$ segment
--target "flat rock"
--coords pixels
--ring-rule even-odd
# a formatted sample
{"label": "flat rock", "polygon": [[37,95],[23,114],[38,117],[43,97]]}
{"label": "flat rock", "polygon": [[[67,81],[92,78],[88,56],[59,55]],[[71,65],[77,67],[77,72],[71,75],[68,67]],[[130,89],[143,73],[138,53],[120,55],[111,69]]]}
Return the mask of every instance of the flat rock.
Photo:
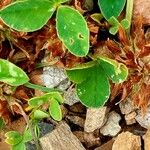
{"label": "flat rock", "polygon": [[121,102],[120,102],[119,106],[122,114],[128,114],[135,110],[135,106],[133,104],[132,100],[129,98],[127,98],[127,99]]}
{"label": "flat rock", "polygon": [[64,103],[67,104],[71,106],[76,103],[80,101],[80,100],[77,95],[75,89],[76,88],[69,88],[64,94]]}
{"label": "flat rock", "polygon": [[115,136],[120,132],[121,128],[119,124],[119,122],[121,119],[120,115],[114,111],[113,111],[109,114],[107,122],[106,121],[106,125],[105,123],[104,125],[100,130],[101,133],[106,136]]}
{"label": "flat rock", "polygon": [[143,127],[147,129],[150,127],[150,108],[149,106],[145,115],[143,115],[139,109],[137,112],[137,116],[135,118],[138,123]]}
{"label": "flat rock", "polygon": [[43,75],[42,73],[41,77],[43,81],[45,86],[49,88],[52,88],[57,87],[59,89],[64,91],[65,90],[70,86],[70,82],[67,77],[65,73],[64,69],[61,69],[56,67],[50,66],[52,67],[44,67],[43,71]]}
{"label": "flat rock", "polygon": [[108,110],[107,107],[101,107],[99,108],[88,108],[87,110],[85,123],[84,127],[84,131],[87,132],[92,132],[97,129],[102,127],[105,123],[107,119],[106,116]]}
{"label": "flat rock", "polygon": [[44,150],[85,150],[85,149],[76,136],[71,132],[70,128],[65,122],[61,122],[51,133],[48,133],[48,134],[41,138],[40,139],[41,146],[43,149]]}
{"label": "flat rock", "polygon": [[144,143],[144,150],[150,150],[150,129],[148,129],[148,130],[144,136],[143,135]]}
{"label": "flat rock", "polygon": [[113,142],[112,150],[141,150],[141,140],[140,136],[133,135],[133,134],[127,131],[128,132],[123,132],[117,136],[117,139],[116,137],[114,144]]}
{"label": "flat rock", "polygon": [[134,5],[133,14],[133,18],[137,18],[137,16],[142,15],[143,19],[143,24],[146,25],[150,25],[150,0],[134,0]]}

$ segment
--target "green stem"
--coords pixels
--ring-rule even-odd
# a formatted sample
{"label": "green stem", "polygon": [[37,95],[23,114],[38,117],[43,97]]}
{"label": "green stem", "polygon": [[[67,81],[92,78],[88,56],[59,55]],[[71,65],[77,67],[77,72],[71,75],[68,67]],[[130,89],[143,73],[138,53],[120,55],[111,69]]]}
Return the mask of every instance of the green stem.
{"label": "green stem", "polygon": [[130,34],[130,30],[132,17],[133,8],[133,4],[134,0],[127,0],[126,13],[126,18],[129,22],[129,29],[127,31],[128,34]]}
{"label": "green stem", "polygon": [[24,86],[25,86],[32,89],[40,90],[44,92],[54,92],[58,91],[59,92],[63,92],[57,89],[44,87],[39,85],[33,84],[29,82],[25,83]]}

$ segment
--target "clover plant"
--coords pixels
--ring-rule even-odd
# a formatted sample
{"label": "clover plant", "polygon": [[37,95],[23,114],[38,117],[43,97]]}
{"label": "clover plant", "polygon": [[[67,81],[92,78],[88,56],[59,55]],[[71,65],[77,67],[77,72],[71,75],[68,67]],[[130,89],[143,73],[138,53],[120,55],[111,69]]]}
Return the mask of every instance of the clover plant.
{"label": "clover plant", "polygon": [[[82,57],[86,56],[89,51],[89,30],[86,21],[79,11],[69,6],[65,5],[69,0],[19,0],[14,2],[0,10],[0,16],[3,22],[12,29],[19,31],[28,32],[32,32],[41,29],[48,21],[48,20],[54,16],[56,16],[56,29],[58,37],[63,43],[65,47],[69,50],[69,52],[77,56]],[[106,57],[100,56],[102,57],[96,57],[92,61],[82,64],[70,69],[66,69],[66,73],[71,81],[76,82],[76,91],[81,103],[88,107],[99,107],[104,105],[109,98],[110,94],[110,81],[116,84],[118,84],[126,80],[128,75],[128,71],[127,67],[123,63],[119,63],[115,60]],[[37,123],[42,119],[52,117],[54,120],[59,121],[62,119],[62,114],[60,106],[63,102],[63,98],[58,90],[45,87],[33,84],[29,82],[29,78],[23,70],[12,63],[4,59],[0,59],[0,81],[10,85],[10,86],[15,87],[23,85],[29,88],[38,89],[42,90],[45,94],[41,96],[31,98],[28,102],[28,109],[31,110],[30,116],[31,122],[34,126],[35,130],[39,130]],[[121,13],[125,6],[126,0],[98,0],[98,4],[102,14],[95,14],[91,17],[97,22],[104,17],[108,22],[111,26],[109,30],[111,34],[116,34],[118,31],[120,26],[126,29],[130,28],[131,22],[131,10],[132,12],[133,1],[127,0],[126,15],[126,18],[119,22],[118,17]],[[13,150],[25,150],[25,143],[33,139],[33,135],[31,135],[31,131],[28,127],[23,134],[13,131],[6,133],[6,142],[11,145]],[[47,103],[47,109],[45,110],[42,106]],[[3,124],[3,120],[0,120],[0,129]]]}
{"label": "clover plant", "polygon": [[[30,83],[27,75],[23,70],[12,63],[6,60],[2,59],[0,59],[0,81],[12,86],[12,87],[16,87],[22,85],[35,89],[39,89],[47,93],[44,94],[44,95],[36,97],[31,98],[28,102],[30,110],[31,110],[30,121],[33,127],[37,129],[38,129],[38,126],[37,125],[40,120],[44,118],[48,118],[51,116],[54,120],[59,121],[61,121],[62,117],[62,113],[61,111],[60,104],[63,103],[63,98],[59,92],[54,89],[52,89]],[[20,149],[21,150],[25,150],[25,143],[28,141],[32,140],[32,139],[30,135],[32,132],[30,128],[30,130],[28,129],[22,134],[19,133],[15,131],[11,131],[6,133],[6,138],[7,136],[6,142],[11,145],[12,145],[12,150],[16,150]],[[47,112],[44,110],[42,110],[41,105],[48,103],[49,107],[48,108],[48,112]],[[4,120],[0,119],[0,129],[2,129],[3,125],[3,121]]]}
{"label": "clover plant", "polygon": [[35,97],[29,100],[29,106],[33,107],[32,108],[36,107],[37,108],[43,104],[48,102],[48,100],[50,104],[49,109],[49,111],[52,117],[56,120],[60,121],[62,117],[61,116],[61,110],[59,106],[59,103],[63,103],[63,99],[59,92],[58,92],[53,89],[48,88],[37,85],[32,84],[28,82],[29,80],[29,79],[27,75],[23,70],[12,63],[6,60],[2,59],[0,59],[0,82],[3,82],[15,87],[17,86],[24,85],[31,88],[35,89],[39,89],[47,93],[42,96],[38,97]]}
{"label": "clover plant", "polygon": [[28,32],[32,32],[42,28],[48,21],[52,16],[55,11],[57,11],[56,14],[56,27],[58,36],[63,43],[70,52],[75,55],[78,56],[82,57],[87,55],[89,50],[89,30],[87,26],[87,24],[83,16],[76,10],[75,9],[68,6],[62,6],[61,3],[63,3],[67,1],[67,0],[24,0],[20,1],[17,1],[7,6],[0,11],[0,16],[4,23],[9,26],[9,27],[18,31]]}
{"label": "clover plant", "polygon": [[10,131],[5,134],[6,138],[5,142],[9,144],[10,146],[11,144],[11,149],[14,150],[26,150],[26,148],[25,143],[32,140],[33,138],[31,133],[29,129],[26,129],[23,134],[20,133],[16,131]]}
{"label": "clover plant", "polygon": [[98,57],[96,60],[83,64],[71,69],[67,70],[66,71],[67,74],[70,80],[76,83],[76,90],[77,94],[80,99],[81,102],[88,107],[98,107],[103,106],[108,99],[110,95],[110,87],[109,80],[112,80],[113,83],[120,83],[126,80],[128,74],[128,70],[126,66],[123,64],[109,58],[103,57]]}
{"label": "clover plant", "polygon": [[[50,93],[46,93],[45,95],[32,98],[28,101],[29,107],[30,107],[34,110],[33,113],[33,118],[37,119],[41,119],[50,117],[50,116],[55,120],[60,121],[62,119],[62,115],[61,111],[60,104],[63,103],[63,99],[59,92],[52,92]],[[48,105],[49,109],[48,107],[49,112],[48,113],[41,110],[40,111],[40,106],[44,104],[45,104],[48,103],[49,107]]]}
{"label": "clover plant", "polygon": [[117,18],[121,13],[125,6],[126,2],[126,0],[98,0],[99,7],[104,18],[108,21],[111,26],[109,32],[114,35],[118,32],[120,26],[127,30],[127,29],[130,30],[131,21],[133,5],[133,0],[127,0],[126,12],[126,16],[125,19],[123,19],[119,24],[119,20],[118,22]]}

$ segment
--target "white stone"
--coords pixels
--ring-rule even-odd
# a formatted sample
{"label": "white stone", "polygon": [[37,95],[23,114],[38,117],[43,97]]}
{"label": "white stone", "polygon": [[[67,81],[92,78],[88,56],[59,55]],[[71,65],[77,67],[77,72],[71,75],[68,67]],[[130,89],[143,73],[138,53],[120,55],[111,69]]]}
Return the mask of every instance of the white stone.
{"label": "white stone", "polygon": [[100,130],[101,133],[106,136],[115,136],[120,132],[121,128],[119,124],[119,122],[121,119],[120,115],[117,113],[113,111],[109,114],[108,119],[106,123]]}
{"label": "white stone", "polygon": [[53,88],[56,87],[62,90],[66,90],[69,87],[70,83],[70,82],[67,77],[65,73],[64,69],[61,69],[56,67],[50,66],[52,67],[44,67],[43,71],[43,75],[42,73],[41,77],[43,81],[45,86],[49,88]]}
{"label": "white stone", "polygon": [[87,110],[85,123],[84,127],[84,131],[88,132],[92,132],[97,129],[102,127],[105,123],[107,119],[106,117],[107,111],[107,107],[101,107],[99,108],[88,108]]}

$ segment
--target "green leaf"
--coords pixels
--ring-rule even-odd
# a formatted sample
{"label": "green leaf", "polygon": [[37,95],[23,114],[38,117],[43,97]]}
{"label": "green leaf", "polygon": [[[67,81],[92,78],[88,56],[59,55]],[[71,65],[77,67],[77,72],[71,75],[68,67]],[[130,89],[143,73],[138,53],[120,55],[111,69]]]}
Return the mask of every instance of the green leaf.
{"label": "green leaf", "polygon": [[35,31],[42,28],[47,22],[51,17],[56,8],[55,7],[55,3],[51,2],[53,1],[45,0],[24,0],[22,1],[18,1],[11,4],[7,6],[3,9],[1,11],[1,18],[4,22],[7,25],[11,28],[16,30],[19,31],[28,32]]}
{"label": "green leaf", "polygon": [[95,22],[100,23],[101,19],[103,18],[102,14],[98,13],[95,13],[90,16]]}
{"label": "green leaf", "polygon": [[0,132],[2,130],[4,126],[4,122],[2,118],[0,118]]}
{"label": "green leaf", "polygon": [[126,66],[124,64],[120,63],[119,63],[115,60],[109,59],[111,58],[102,57],[100,58],[98,58],[98,60],[100,64],[101,67],[103,68],[105,72],[111,80],[115,83],[120,83],[126,80],[126,79],[128,75],[128,70]]}
{"label": "green leaf", "polygon": [[56,100],[52,98],[50,102],[49,111],[50,114],[53,119],[57,121],[61,121],[62,119],[62,114],[60,106],[57,100]]}
{"label": "green leaf", "polygon": [[51,93],[44,94],[44,95],[32,98],[28,101],[28,104],[33,107],[38,107],[44,104],[45,103],[46,103],[52,98],[56,99],[59,103],[63,103],[64,99],[63,101],[63,98],[59,92],[49,92]]}
{"label": "green leaf", "polygon": [[101,67],[97,65],[91,68],[90,69],[89,73],[89,77],[84,81],[78,84],[77,84],[76,88],[77,94],[80,99],[80,100],[85,106],[90,107],[98,107],[103,106],[108,99],[110,94],[110,89],[109,82],[107,76],[104,71]]}
{"label": "green leaf", "polygon": [[23,142],[18,143],[20,144],[13,145],[11,150],[26,150],[25,143]]}
{"label": "green leaf", "polygon": [[51,0],[58,4],[64,3],[70,0]]}
{"label": "green leaf", "polygon": [[35,110],[34,115],[35,120],[36,119],[41,119],[50,117],[49,116],[49,114],[43,111],[39,110]]}
{"label": "green leaf", "polygon": [[23,70],[12,63],[6,60],[2,59],[0,59],[0,81],[8,84],[14,86],[18,86],[23,84],[29,81],[29,79],[25,72]]}
{"label": "green leaf", "polygon": [[102,14],[105,18],[107,20],[111,18],[109,17],[115,16],[113,17],[118,17],[122,11],[125,5],[126,1],[127,0],[98,0],[98,3]]}
{"label": "green leaf", "polygon": [[58,35],[58,36],[63,43],[69,51],[73,54],[77,56],[82,57],[87,55],[89,51],[89,30],[87,26],[87,24],[83,16],[76,10],[70,7],[66,6],[60,6],[58,9],[56,17],[56,27]]}
{"label": "green leaf", "polygon": [[119,26],[112,26],[111,28],[110,26],[109,32],[113,35],[114,35],[118,32],[119,28]]}
{"label": "green leaf", "polygon": [[18,132],[14,131],[10,131],[5,134],[6,138],[5,142],[11,145],[15,145],[21,142],[23,139],[22,135]]}
{"label": "green leaf", "polygon": [[30,130],[28,129],[26,130],[25,131],[23,135],[23,141],[24,143],[32,140],[33,138],[33,137]]}
{"label": "green leaf", "polygon": [[119,26],[120,24],[118,20],[117,21],[117,17],[116,19],[113,15],[110,19],[108,19],[109,24],[113,26]]}
{"label": "green leaf", "polygon": [[126,29],[128,29],[130,26],[130,24],[128,20],[127,19],[123,19],[121,22],[122,27]]}
{"label": "green leaf", "polygon": [[88,75],[90,70],[89,68],[94,66],[96,64],[94,63],[96,62],[92,61],[87,63],[81,64],[75,67],[68,70],[66,70],[67,75],[69,79],[76,83],[80,83],[84,81],[85,79],[86,81],[86,75]]}

